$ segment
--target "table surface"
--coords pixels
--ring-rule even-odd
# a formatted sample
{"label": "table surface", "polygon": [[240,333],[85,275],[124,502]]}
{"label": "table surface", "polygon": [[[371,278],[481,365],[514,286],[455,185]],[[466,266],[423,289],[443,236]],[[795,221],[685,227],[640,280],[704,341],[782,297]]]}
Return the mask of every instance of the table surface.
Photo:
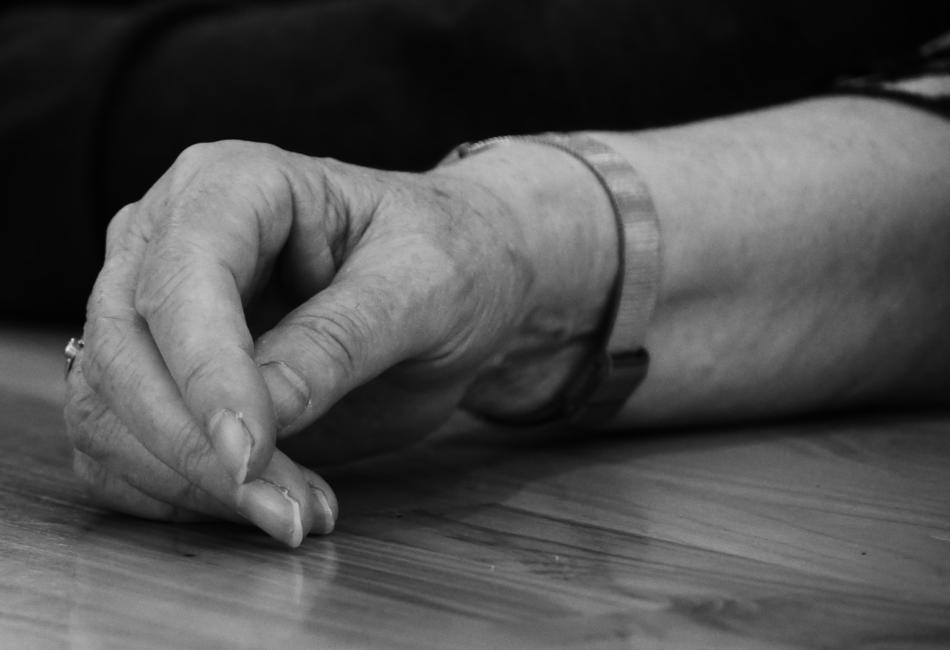
{"label": "table surface", "polygon": [[171,525],[114,515],[94,507],[73,477],[60,413],[63,335],[0,327],[0,647],[361,648],[950,648],[950,418],[946,414],[853,417],[759,426],[540,443],[519,432],[499,432],[462,419],[426,446],[348,468],[331,477],[343,506],[337,532],[325,538],[311,537],[297,550],[282,549],[260,533],[231,524]]}

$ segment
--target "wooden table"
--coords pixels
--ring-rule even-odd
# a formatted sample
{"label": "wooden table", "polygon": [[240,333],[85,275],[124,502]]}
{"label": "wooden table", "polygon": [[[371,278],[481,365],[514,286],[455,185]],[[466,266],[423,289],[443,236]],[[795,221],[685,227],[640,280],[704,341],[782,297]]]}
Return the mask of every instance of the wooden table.
{"label": "wooden table", "polygon": [[950,417],[930,415],[843,419],[538,445],[510,432],[487,431],[466,420],[428,446],[347,469],[332,478],[344,508],[337,532],[326,538],[311,537],[296,551],[281,549],[259,533],[233,525],[174,526],[109,514],[91,505],[71,473],[60,408],[62,334],[33,334],[0,328],[0,647],[357,648],[950,648]]}

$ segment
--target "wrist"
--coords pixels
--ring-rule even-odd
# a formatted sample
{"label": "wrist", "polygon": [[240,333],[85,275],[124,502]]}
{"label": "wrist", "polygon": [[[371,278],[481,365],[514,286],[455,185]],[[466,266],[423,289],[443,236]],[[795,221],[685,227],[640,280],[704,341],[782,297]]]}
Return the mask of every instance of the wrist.
{"label": "wrist", "polygon": [[516,334],[486,366],[467,397],[466,406],[493,415],[515,415],[535,409],[551,399],[577,369],[579,363],[591,352],[594,337],[601,330],[618,270],[618,236],[610,200],[595,177],[585,165],[567,153],[545,145],[518,141],[492,148],[431,172],[472,181],[504,204],[512,241],[516,242],[533,281],[516,321]]}

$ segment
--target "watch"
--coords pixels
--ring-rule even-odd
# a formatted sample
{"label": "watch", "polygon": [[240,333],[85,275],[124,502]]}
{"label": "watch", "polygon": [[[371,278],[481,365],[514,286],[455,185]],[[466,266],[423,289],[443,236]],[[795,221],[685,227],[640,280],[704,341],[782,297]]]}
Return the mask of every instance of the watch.
{"label": "watch", "polygon": [[457,146],[440,164],[447,164],[493,147],[515,142],[530,142],[554,147],[578,159],[592,172],[608,195],[615,218],[618,236],[618,268],[604,320],[597,335],[593,353],[585,360],[580,370],[545,406],[524,415],[489,418],[504,424],[538,425],[561,421],[577,426],[596,425],[609,420],[616,414],[645,378],[651,360],[643,342],[657,300],[660,270],[660,236],[657,214],[649,191],[629,162],[604,143],[588,135],[579,133],[547,133],[535,135],[497,137]]}

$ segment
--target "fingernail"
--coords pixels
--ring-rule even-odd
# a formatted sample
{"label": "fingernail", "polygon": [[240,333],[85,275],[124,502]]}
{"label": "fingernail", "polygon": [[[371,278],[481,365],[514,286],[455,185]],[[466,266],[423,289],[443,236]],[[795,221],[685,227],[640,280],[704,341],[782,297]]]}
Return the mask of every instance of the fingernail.
{"label": "fingernail", "polygon": [[288,489],[265,479],[258,479],[242,486],[239,498],[239,512],[271,536],[293,547],[299,546],[303,539],[302,523],[299,502],[292,497]]}
{"label": "fingernail", "polygon": [[323,522],[323,529],[315,532],[322,534],[328,534],[333,531],[337,517],[324,490],[312,484],[308,483],[314,499],[314,514],[317,521]]}
{"label": "fingernail", "polygon": [[287,364],[281,361],[261,364],[261,371],[270,393],[278,423],[281,428],[288,426],[298,419],[310,403],[310,390],[308,385],[301,376]]}
{"label": "fingernail", "polygon": [[254,441],[241,414],[227,409],[222,409],[213,416],[210,422],[210,435],[212,444],[225,466],[234,477],[238,483],[244,483],[247,475],[249,460]]}

